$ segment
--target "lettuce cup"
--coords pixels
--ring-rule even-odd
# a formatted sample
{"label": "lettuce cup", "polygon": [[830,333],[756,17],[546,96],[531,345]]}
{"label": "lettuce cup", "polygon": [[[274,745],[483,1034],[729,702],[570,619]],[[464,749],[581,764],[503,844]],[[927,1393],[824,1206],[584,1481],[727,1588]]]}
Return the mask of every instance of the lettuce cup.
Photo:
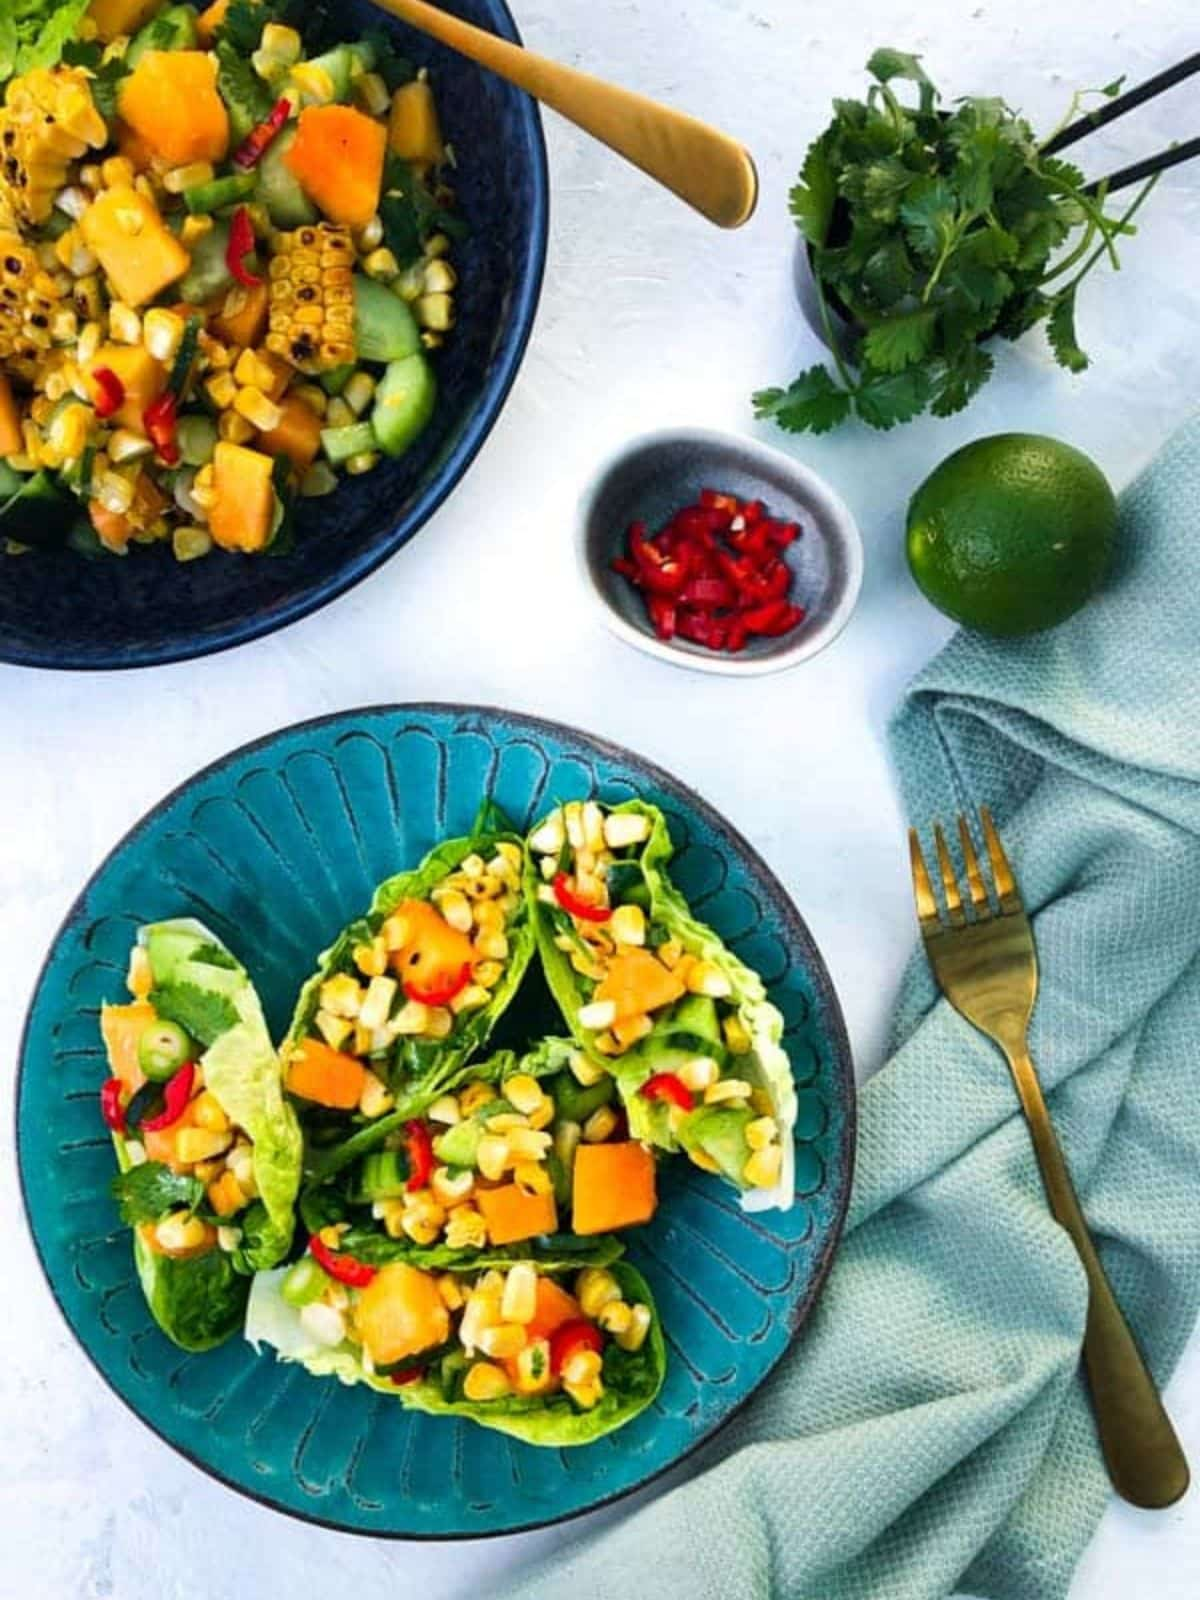
{"label": "lettuce cup", "polygon": [[352,1253],[350,1232],[330,1227],[311,1239],[309,1253],[293,1266],[256,1275],[246,1317],[246,1336],[256,1347],[271,1346],[280,1360],[299,1363],[313,1374],[368,1385],[416,1411],[465,1417],[538,1446],[561,1447],[585,1444],[624,1425],[650,1404],[664,1381],[665,1349],[661,1326],[646,1283],[605,1240],[600,1265],[580,1265],[580,1252],[538,1261],[494,1252],[460,1268],[439,1269],[430,1255],[376,1235],[373,1261]]}
{"label": "lettuce cup", "polygon": [[296,1105],[314,1161],[358,1130],[429,1096],[456,1075],[484,1045],[518,989],[536,945],[522,890],[523,845],[489,808],[470,836],[441,843],[415,868],[381,884],[366,915],[350,925],[319,959],[317,971],[303,987],[283,1050],[286,1086]]}
{"label": "lettuce cup", "polygon": [[572,1040],[551,1038],[521,1056],[505,1050],[469,1067],[440,1093],[368,1125],[325,1156],[319,1180],[305,1190],[300,1209],[311,1232],[331,1222],[382,1230],[389,1238],[422,1247],[442,1247],[451,1254],[534,1244],[566,1230],[583,1239],[648,1222],[657,1206],[656,1157],[642,1142],[631,1138],[612,1076],[595,1072],[583,1051]]}
{"label": "lettuce cup", "polygon": [[155,1321],[174,1342],[187,1350],[211,1349],[241,1325],[252,1273],[284,1259],[291,1246],[295,1203],[301,1175],[300,1127],[282,1092],[279,1064],[256,993],[244,969],[226,947],[199,922],[180,918],[143,927],[131,955],[128,982],[132,1003],[102,1006],[100,1024],[112,1075],[101,1089],[101,1112],[113,1139],[120,1171],[112,1186],[121,1217],[133,1230],[138,1276]]}
{"label": "lettuce cup", "polygon": [[713,931],[697,919],[667,873],[673,849],[665,819],[657,807],[634,799],[618,806],[573,802],[559,807],[534,827],[527,842],[526,888],[547,981],[596,1084],[613,1079],[633,1138],[667,1151],[683,1151],[698,1167],[721,1176],[739,1190],[746,1210],[790,1207],[794,1193],[792,1140],[796,1100],[790,1064],[782,1047],[783,1017],[767,999],[762,979],[737,958]]}

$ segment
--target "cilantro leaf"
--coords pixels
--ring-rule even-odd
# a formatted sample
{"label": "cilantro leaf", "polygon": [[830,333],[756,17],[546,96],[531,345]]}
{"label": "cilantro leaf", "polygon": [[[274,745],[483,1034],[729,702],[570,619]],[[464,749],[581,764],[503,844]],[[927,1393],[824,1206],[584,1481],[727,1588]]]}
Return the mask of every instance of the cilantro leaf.
{"label": "cilantro leaf", "polygon": [[928,373],[922,367],[911,367],[897,374],[869,374],[854,392],[855,408],[859,416],[872,427],[886,431],[897,423],[910,420],[924,410],[929,402],[931,383]]}
{"label": "cilantro leaf", "polygon": [[761,391],[752,398],[758,418],[772,418],[787,431],[821,433],[829,431],[850,416],[851,395],[836,385],[825,366],[814,366],[801,374],[787,389],[774,388]]}
{"label": "cilantro leaf", "polygon": [[876,303],[885,308],[893,305],[910,294],[915,274],[913,264],[902,237],[894,236],[884,239],[865,261],[861,270],[862,285]]}
{"label": "cilantro leaf", "polygon": [[935,259],[948,241],[956,219],[956,201],[954,192],[947,178],[920,178],[911,188],[899,211],[907,236],[918,253]]}
{"label": "cilantro leaf", "polygon": [[977,343],[962,345],[953,361],[941,363],[934,380],[930,409],[935,416],[947,417],[963,409],[992,374],[995,359]]}
{"label": "cilantro leaf", "polygon": [[246,59],[259,47],[263,28],[267,22],[273,20],[274,8],[262,4],[257,0],[232,0],[217,31],[218,42],[225,41]]}
{"label": "cilantro leaf", "polygon": [[932,347],[937,317],[936,311],[927,308],[884,319],[873,325],[867,332],[863,345],[864,356],[871,367],[884,372],[896,373],[922,359]]}
{"label": "cilantro leaf", "polygon": [[182,1208],[193,1212],[204,1196],[204,1186],[199,1179],[174,1172],[162,1162],[147,1161],[120,1174],[112,1181],[111,1188],[122,1221],[130,1226],[157,1221],[169,1212]]}
{"label": "cilantro leaf", "polygon": [[835,177],[822,140],[817,140],[809,147],[801,172],[802,181],[792,188],[789,195],[790,211],[804,237],[814,245],[823,245],[827,239],[837,191]]}
{"label": "cilantro leaf", "polygon": [[900,201],[917,179],[917,175],[895,156],[889,156],[868,163],[847,176],[842,185],[842,192],[847,199],[858,205],[866,216],[877,222],[893,222],[897,215]]}
{"label": "cilantro leaf", "polygon": [[120,83],[128,74],[130,69],[120,56],[104,61],[102,49],[98,43],[70,40],[64,47],[62,59],[66,65],[81,67],[89,73],[92,97],[97,109],[106,122],[111,124],[117,115],[117,101]]}
{"label": "cilantro leaf", "polygon": [[887,47],[882,47],[874,51],[868,60],[866,70],[883,84],[897,78],[905,79],[927,85],[930,81],[920,64],[921,57]]}
{"label": "cilantro leaf", "polygon": [[1047,335],[1056,359],[1060,365],[1073,373],[1083,372],[1089,365],[1089,359],[1078,343],[1075,328],[1075,291],[1072,287],[1057,297],[1050,312],[1047,327]]}
{"label": "cilantro leaf", "polygon": [[208,1046],[238,1023],[238,1013],[232,1002],[225,996],[186,981],[154,989],[149,997],[156,1013],[178,1024],[193,1038]]}
{"label": "cilantro leaf", "polygon": [[416,76],[416,69],[412,61],[400,54],[396,48],[392,36],[382,28],[367,30],[361,37],[361,42],[371,48],[375,55],[374,71],[383,79],[390,94]]}
{"label": "cilantro leaf", "polygon": [[425,240],[435,232],[442,231],[458,239],[468,231],[462,219],[440,206],[423,181],[405,161],[392,157],[385,170],[384,193],[378,206],[385,242],[402,268],[420,259]]}

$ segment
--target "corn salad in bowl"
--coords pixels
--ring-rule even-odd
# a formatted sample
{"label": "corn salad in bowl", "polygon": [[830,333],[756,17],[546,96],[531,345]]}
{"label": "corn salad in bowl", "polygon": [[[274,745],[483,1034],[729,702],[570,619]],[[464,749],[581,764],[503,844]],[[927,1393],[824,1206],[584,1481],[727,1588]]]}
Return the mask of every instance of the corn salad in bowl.
{"label": "corn salad in bowl", "polygon": [[62,60],[11,77],[0,110],[0,531],[9,551],[62,542],[91,553],[125,555],[135,545],[168,542],[180,562],[220,550],[250,554],[288,548],[295,497],[317,497],[407,451],[432,417],[437,389],[430,359],[455,325],[451,153],[443,141],[432,86],[382,35],[312,47],[266,0],[218,0],[202,13],[187,5],[147,6],[144,0],[95,0]]}

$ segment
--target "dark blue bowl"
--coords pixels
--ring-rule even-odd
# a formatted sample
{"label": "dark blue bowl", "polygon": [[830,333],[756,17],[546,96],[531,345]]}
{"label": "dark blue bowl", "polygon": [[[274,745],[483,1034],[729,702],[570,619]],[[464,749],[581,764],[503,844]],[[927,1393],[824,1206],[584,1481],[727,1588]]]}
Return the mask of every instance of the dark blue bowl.
{"label": "dark blue bowl", "polygon": [[[4,559],[0,586],[0,660],[50,668],[109,669],[159,664],[204,655],[262,636],[316,610],[364,578],[416,534],[461,478],[489,434],[515,377],[533,324],[545,260],[549,181],[538,109],[527,97],[466,60],[402,28],[364,0],[344,0],[346,37],[381,26],[394,28],[405,54],[434,73],[444,131],[458,154],[457,202],[472,231],[454,254],[459,277],[456,330],[435,360],[440,394],[432,422],[410,453],[364,477],[346,481],[330,497],[302,503],[296,547],[288,556],[239,557],[218,553],[190,564],[177,564],[167,546],[134,549],[128,557],[87,559],[65,550]],[[516,42],[517,30],[504,0],[447,0],[446,9]]]}

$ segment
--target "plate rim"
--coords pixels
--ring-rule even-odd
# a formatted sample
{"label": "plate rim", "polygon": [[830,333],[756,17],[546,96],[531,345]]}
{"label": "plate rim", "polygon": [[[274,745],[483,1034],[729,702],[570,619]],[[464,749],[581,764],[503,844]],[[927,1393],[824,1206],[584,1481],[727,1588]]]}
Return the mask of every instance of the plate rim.
{"label": "plate rim", "polygon": [[[549,246],[550,174],[544,127],[538,102],[522,93],[519,108],[532,158],[532,216],[530,269],[509,313],[515,323],[524,318],[524,327],[502,357],[495,389],[469,420],[457,445],[442,463],[431,487],[417,500],[415,524],[404,537],[396,541],[397,521],[381,541],[353,561],[342,564],[320,584],[265,615],[260,613],[217,638],[133,650],[122,660],[98,660],[70,651],[51,657],[49,650],[16,646],[0,631],[0,663],[47,672],[123,672],[202,659],[263,639],[325,608],[357,587],[415,539],[458,487],[496,427],[522,366],[535,326],[545,278]],[[498,7],[505,26],[497,34],[520,47],[524,43],[508,0],[489,0]]]}
{"label": "plate rim", "polygon": [[[455,1544],[515,1536],[562,1525],[614,1505],[650,1487],[712,1443],[759,1394],[793,1346],[824,1289],[844,1231],[852,1193],[857,1151],[857,1092],[850,1039],[832,977],[801,912],[775,872],[746,837],[694,788],[654,761],[606,737],[538,715],[487,704],[424,700],[368,703],[291,722],[234,747],[191,773],[146,810],[102,857],[72,901],[50,941],[31,990],[18,1045],[13,1110],[18,1191],[34,1255],[57,1312],[105,1389],[167,1448],[221,1486],[281,1516],[337,1533],[396,1542]],[[173,1440],[111,1381],[70,1317],[46,1263],[28,1195],[21,1133],[27,1059],[34,1012],[61,937],[84,915],[88,895],[113,860],[154,824],[187,791],[241,759],[293,735],[333,724],[396,714],[496,718],[519,722],[531,731],[583,741],[610,759],[635,766],[682,795],[720,833],[728,837],[767,881],[783,917],[806,959],[833,1049],[833,1066],[843,1095],[844,1123],[839,1149],[844,1176],[828,1234],[807,1290],[790,1311],[790,1336],[750,1390],[682,1451],[634,1482],[575,1509],[498,1528],[431,1533],[361,1527],[290,1506],[232,1477]]]}

